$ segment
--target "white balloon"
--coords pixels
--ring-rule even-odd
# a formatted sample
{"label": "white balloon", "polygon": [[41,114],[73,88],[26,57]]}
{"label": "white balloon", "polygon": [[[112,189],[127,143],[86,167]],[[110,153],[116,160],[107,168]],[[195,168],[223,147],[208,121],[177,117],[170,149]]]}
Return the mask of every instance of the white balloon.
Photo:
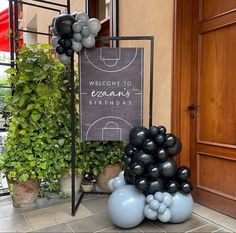
{"label": "white balloon", "polygon": [[122,171],[119,173],[119,177],[123,177],[124,179],[124,171]]}
{"label": "white balloon", "polygon": [[75,52],[79,53],[82,49],[82,43],[81,42],[77,42],[72,39],[72,48],[74,51]]}
{"label": "white balloon", "polygon": [[56,48],[58,44],[58,40],[61,38],[57,36],[53,36],[51,39],[51,44],[52,44],[54,48]]}
{"label": "white balloon", "polygon": [[109,191],[114,191],[115,189],[113,185],[113,183],[114,179],[112,179],[108,181],[108,188],[111,190]]}
{"label": "white balloon", "polygon": [[171,209],[167,208],[164,213],[160,214],[158,214],[158,219],[162,222],[169,222],[171,218],[172,215],[170,210]]}
{"label": "white balloon", "polygon": [[82,45],[86,48],[90,48],[94,46],[95,44],[95,39],[93,35],[91,33],[89,36],[82,39]]}
{"label": "white balloon", "polygon": [[88,21],[89,19],[88,15],[86,15],[88,14],[84,12],[80,12],[76,14],[75,19],[76,21],[83,20]]}
{"label": "white balloon", "polygon": [[122,180],[122,178],[118,176],[119,177],[114,178],[113,183],[114,188],[117,189],[118,187],[126,184],[124,180],[123,178]]}
{"label": "white balloon", "polygon": [[75,33],[79,33],[82,29],[82,25],[79,23],[77,22],[73,24],[72,27],[72,28]]}
{"label": "white balloon", "polygon": [[79,42],[81,42],[82,38],[82,35],[79,33],[74,33],[73,36],[74,41]]}
{"label": "white balloon", "polygon": [[58,54],[58,59],[64,64],[69,64],[71,60],[70,57],[69,57],[65,54],[60,54],[59,56]]}
{"label": "white balloon", "polygon": [[97,36],[97,34],[100,30],[101,28],[101,24],[99,20],[95,18],[92,18],[88,20],[87,25],[89,28],[91,32],[94,36]]}

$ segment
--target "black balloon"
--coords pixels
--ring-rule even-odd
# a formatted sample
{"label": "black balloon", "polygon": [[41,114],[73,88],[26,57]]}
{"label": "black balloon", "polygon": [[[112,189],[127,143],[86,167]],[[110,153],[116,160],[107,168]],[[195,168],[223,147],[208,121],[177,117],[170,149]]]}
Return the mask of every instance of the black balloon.
{"label": "black balloon", "polygon": [[134,154],[133,160],[139,162],[141,162],[145,165],[143,166],[147,166],[151,164],[154,164],[155,160],[154,161],[154,156],[152,154],[148,154],[146,153],[142,150],[137,150]]}
{"label": "black balloon", "polygon": [[150,152],[154,152],[157,148],[157,146],[155,142],[151,139],[147,138],[148,139],[145,139],[143,143],[143,147],[144,151],[148,153]]}
{"label": "black balloon", "polygon": [[141,191],[145,192],[148,188],[149,187],[149,183],[147,179],[148,178],[142,177],[138,177],[137,179],[136,177],[135,183],[135,187]]}
{"label": "black balloon", "polygon": [[144,167],[142,163],[140,162],[134,162],[130,165],[131,173],[136,176],[138,175],[139,176],[143,175],[144,171]]}
{"label": "black balloon", "polygon": [[131,157],[130,157],[126,155],[123,156],[123,161],[124,161],[126,165],[130,165],[132,161]]}
{"label": "black balloon", "polygon": [[65,52],[66,55],[70,57],[72,57],[74,53],[75,52],[71,49],[67,49]]}
{"label": "black balloon", "polygon": [[65,49],[60,45],[59,44],[56,48],[56,52],[59,54],[63,54],[65,51]]}
{"label": "black balloon", "polygon": [[180,153],[182,148],[182,144],[180,140],[177,138],[176,139],[176,144],[175,142],[174,146],[170,147],[167,148],[167,151],[169,156],[173,156],[178,154]]}
{"label": "black balloon", "polygon": [[149,128],[149,132],[152,137],[155,137],[159,132],[159,128],[156,126],[152,126]]}
{"label": "black balloon", "polygon": [[187,194],[191,193],[192,189],[193,189],[192,185],[189,181],[185,181],[185,182],[180,183],[180,189],[183,193]]}
{"label": "black balloon", "polygon": [[177,167],[176,162],[174,160],[169,158],[170,159],[168,159],[164,162],[159,164],[159,169],[160,167],[162,177],[167,178],[173,177],[176,173]]}
{"label": "black balloon", "polygon": [[178,182],[175,180],[171,180],[167,182],[166,185],[167,192],[172,193],[176,193],[178,190]]}
{"label": "black balloon", "polygon": [[72,44],[72,41],[69,39],[65,39],[64,46],[67,50],[68,49],[71,48]]}
{"label": "black balloon", "polygon": [[72,26],[75,21],[75,20],[72,15],[67,14],[64,14],[57,16],[54,23],[56,31],[63,37],[67,38],[71,38],[73,37],[73,33]]}
{"label": "black balloon", "polygon": [[178,168],[176,174],[178,180],[183,181],[187,181],[188,177],[189,178],[191,174],[191,172],[189,168],[185,166],[182,166]]}
{"label": "black balloon", "polygon": [[163,144],[165,140],[165,136],[164,135],[160,133],[161,134],[157,134],[155,138],[155,142],[159,145]]}
{"label": "black balloon", "polygon": [[159,148],[155,154],[155,156],[158,160],[163,162],[167,160],[168,158],[168,156],[167,151],[163,148]]}
{"label": "black balloon", "polygon": [[62,46],[63,47],[65,47],[65,40],[67,39],[61,38],[58,40],[58,44]]}
{"label": "black balloon", "polygon": [[131,172],[130,169],[126,169],[124,172],[124,179],[127,185],[128,184],[134,184],[135,182],[135,178]]}
{"label": "black balloon", "polygon": [[163,134],[167,133],[166,132],[166,128],[163,126],[158,126],[159,132]]}
{"label": "black balloon", "polygon": [[147,173],[148,177],[152,180],[156,180],[159,176],[160,178],[161,172],[160,174],[160,170],[158,166],[159,165],[150,165],[147,170]]}
{"label": "black balloon", "polygon": [[148,137],[149,133],[148,129],[144,127],[136,127],[132,129],[129,136],[131,144],[137,147],[141,147],[143,144],[144,140]]}
{"label": "black balloon", "polygon": [[159,191],[163,191],[164,186],[164,182],[163,182],[162,178],[158,178],[154,181],[151,181],[149,184],[149,186],[146,192],[145,193],[146,195],[153,194]]}
{"label": "black balloon", "polygon": [[176,143],[176,137],[172,134],[167,134],[165,140],[165,144],[167,147],[171,147],[175,145],[174,144]]}
{"label": "black balloon", "polygon": [[126,145],[124,151],[126,155],[132,157],[134,153],[137,149],[132,145],[130,143]]}

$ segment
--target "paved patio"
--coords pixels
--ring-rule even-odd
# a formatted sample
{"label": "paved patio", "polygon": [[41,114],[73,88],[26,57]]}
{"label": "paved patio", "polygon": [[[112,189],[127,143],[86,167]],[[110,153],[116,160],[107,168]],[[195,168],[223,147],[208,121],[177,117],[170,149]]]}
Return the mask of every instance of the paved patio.
{"label": "paved patio", "polygon": [[46,198],[39,198],[34,207],[27,209],[17,209],[13,208],[11,198],[10,196],[4,197],[0,197],[0,232],[219,232],[236,232],[236,220],[204,207],[197,204],[195,204],[194,212],[191,218],[183,224],[164,224],[157,221],[152,222],[148,221],[145,221],[136,228],[127,230],[118,228],[112,225],[107,214],[107,197],[91,195],[86,197],[83,201],[75,217],[70,216],[70,204],[69,199],[62,199],[57,195],[53,195]]}

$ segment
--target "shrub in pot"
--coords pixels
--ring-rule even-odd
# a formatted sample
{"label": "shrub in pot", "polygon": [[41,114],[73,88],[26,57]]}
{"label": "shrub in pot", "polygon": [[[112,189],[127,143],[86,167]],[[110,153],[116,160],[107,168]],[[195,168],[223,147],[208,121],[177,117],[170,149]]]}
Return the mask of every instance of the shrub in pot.
{"label": "shrub in pot", "polygon": [[35,45],[28,47],[23,46],[17,61],[17,69],[11,68],[6,71],[10,76],[8,81],[13,85],[14,89],[13,94],[7,97],[7,109],[11,112],[11,116],[8,121],[8,134],[5,145],[5,152],[0,155],[0,168],[2,172],[6,174],[9,182],[13,199],[13,203],[15,207],[23,207],[32,204],[37,197],[39,186],[41,180],[57,180],[59,175],[66,167],[66,163],[70,158],[70,154],[65,146],[70,135],[70,132],[63,123],[65,120],[70,118],[67,112],[61,112],[66,100],[62,97],[64,89],[63,83],[66,82],[64,66],[49,52],[51,46],[43,44],[41,45]]}
{"label": "shrub in pot", "polygon": [[92,173],[96,178],[98,187],[105,191],[109,190],[107,186],[108,181],[118,175],[121,170],[122,157],[123,153],[123,142],[110,142],[104,141],[90,142],[86,142],[84,141],[80,143],[80,147],[81,152],[80,157],[80,166],[83,171]]}

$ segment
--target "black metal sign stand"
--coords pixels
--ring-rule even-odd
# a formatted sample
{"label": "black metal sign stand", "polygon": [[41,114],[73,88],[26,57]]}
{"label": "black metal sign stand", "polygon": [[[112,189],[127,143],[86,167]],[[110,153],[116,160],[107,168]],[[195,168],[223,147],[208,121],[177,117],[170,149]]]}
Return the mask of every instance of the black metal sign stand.
{"label": "black metal sign stand", "polygon": [[[71,150],[72,172],[72,184],[71,191],[72,189],[71,200],[71,212],[72,216],[75,216],[76,212],[80,205],[82,200],[86,194],[88,194],[109,195],[111,193],[107,192],[84,192],[82,191],[79,198],[77,202],[76,203],[75,182],[75,159],[76,155],[75,148],[75,135],[76,131],[75,122],[75,102],[74,104],[75,96],[74,71],[74,57],[72,57],[71,60],[71,77],[70,75],[71,83],[71,137],[72,135],[71,142]],[[154,66],[154,37],[152,36],[120,36],[116,37],[97,37],[96,40],[99,41],[119,41],[124,40],[131,41],[129,40],[136,41],[150,41],[150,82],[149,105],[149,126],[153,125],[152,124],[153,102],[153,88]]]}

